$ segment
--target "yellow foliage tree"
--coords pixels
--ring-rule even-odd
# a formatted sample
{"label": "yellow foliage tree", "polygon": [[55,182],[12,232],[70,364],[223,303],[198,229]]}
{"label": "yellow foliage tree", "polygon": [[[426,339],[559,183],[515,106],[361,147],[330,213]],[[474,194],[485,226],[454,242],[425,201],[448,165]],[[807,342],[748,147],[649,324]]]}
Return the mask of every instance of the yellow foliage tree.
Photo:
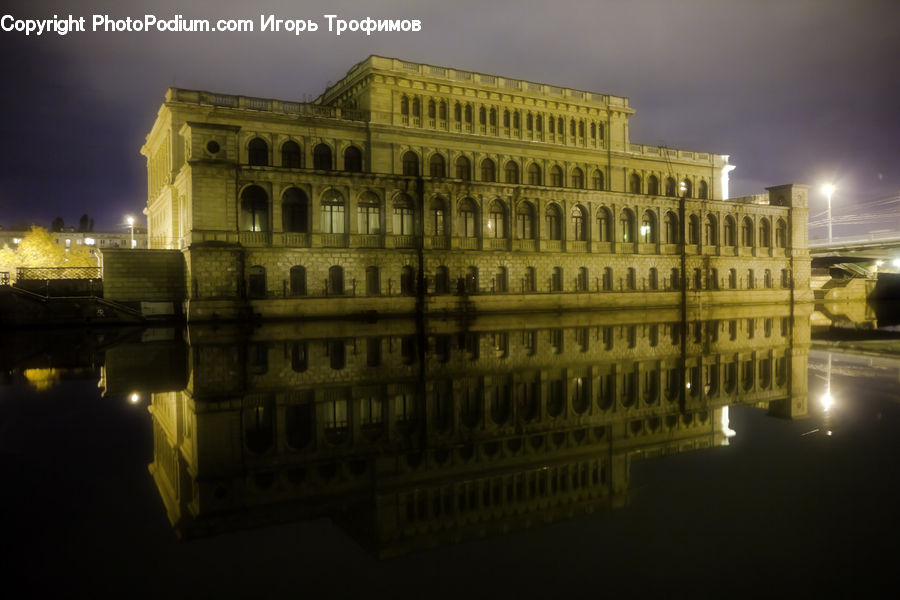
{"label": "yellow foliage tree", "polygon": [[16,249],[12,250],[6,244],[0,252],[0,272],[7,271],[10,275],[10,279],[15,280],[17,267],[98,267],[98,262],[87,247],[80,245],[76,245],[68,249],[57,243],[56,239],[45,229],[38,227],[33,227],[24,237]]}

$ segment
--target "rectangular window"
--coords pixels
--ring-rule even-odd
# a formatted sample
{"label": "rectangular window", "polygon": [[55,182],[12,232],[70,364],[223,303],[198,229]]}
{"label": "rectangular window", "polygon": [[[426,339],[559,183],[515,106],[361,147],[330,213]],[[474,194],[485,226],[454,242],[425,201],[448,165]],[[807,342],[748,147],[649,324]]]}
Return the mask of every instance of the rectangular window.
{"label": "rectangular window", "polygon": [[323,233],[344,233],[344,206],[339,204],[323,204],[321,214],[321,227]]}

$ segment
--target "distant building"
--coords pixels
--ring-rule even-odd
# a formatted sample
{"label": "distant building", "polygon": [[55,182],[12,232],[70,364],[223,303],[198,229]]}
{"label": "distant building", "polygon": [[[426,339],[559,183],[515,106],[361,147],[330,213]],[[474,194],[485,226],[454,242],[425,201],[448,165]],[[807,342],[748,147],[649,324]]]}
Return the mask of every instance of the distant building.
{"label": "distant building", "polygon": [[[68,247],[84,245],[96,249],[102,250],[110,248],[129,248],[131,244],[131,233],[87,232],[76,231],[72,228],[66,228],[61,232],[49,232],[56,240],[57,244]],[[0,248],[6,245],[15,250],[23,238],[27,235],[28,231],[12,231],[0,230]],[[134,248],[147,248],[149,244],[146,229],[136,227],[134,233]]]}
{"label": "distant building", "polygon": [[735,303],[810,300],[806,186],[775,186],[763,195],[728,200],[729,156],[631,143],[628,120],[634,113],[626,98],[374,56],[359,63],[311,104],[170,88],[142,150],[148,161],[148,228],[150,248],[178,249],[184,254],[190,318],[238,316],[250,302],[253,312],[267,316],[342,314],[355,311],[404,312],[453,310],[463,302],[477,310],[540,309],[574,307],[679,305],[686,289],[691,303]]}

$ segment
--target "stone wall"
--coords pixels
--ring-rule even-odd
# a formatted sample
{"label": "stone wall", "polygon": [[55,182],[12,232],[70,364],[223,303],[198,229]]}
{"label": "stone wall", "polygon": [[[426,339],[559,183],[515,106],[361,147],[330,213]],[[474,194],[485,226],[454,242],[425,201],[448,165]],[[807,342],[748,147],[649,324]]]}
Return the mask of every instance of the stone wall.
{"label": "stone wall", "polygon": [[105,299],[123,302],[154,301],[168,301],[179,302],[185,298],[184,280],[185,260],[181,251],[171,250],[109,249],[101,252],[101,269]]}

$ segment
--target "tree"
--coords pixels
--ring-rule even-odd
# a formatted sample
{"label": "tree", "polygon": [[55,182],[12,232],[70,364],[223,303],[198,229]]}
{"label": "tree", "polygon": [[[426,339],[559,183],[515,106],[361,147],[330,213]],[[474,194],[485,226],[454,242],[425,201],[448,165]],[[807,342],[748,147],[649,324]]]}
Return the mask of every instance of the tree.
{"label": "tree", "polygon": [[27,232],[15,251],[4,245],[0,253],[0,272],[8,272],[12,281],[16,276],[16,268],[21,267],[97,267],[97,260],[84,245],[75,245],[67,249],[64,244],[58,244],[55,237],[45,229],[38,227],[32,227],[31,231]]}
{"label": "tree", "polygon": [[79,219],[79,223],[78,232],[86,232],[90,231],[89,226],[89,217],[87,214],[83,214]]}
{"label": "tree", "polygon": [[53,232],[61,232],[64,227],[64,221],[62,217],[57,216],[57,217],[53,219],[52,223],[51,228]]}

